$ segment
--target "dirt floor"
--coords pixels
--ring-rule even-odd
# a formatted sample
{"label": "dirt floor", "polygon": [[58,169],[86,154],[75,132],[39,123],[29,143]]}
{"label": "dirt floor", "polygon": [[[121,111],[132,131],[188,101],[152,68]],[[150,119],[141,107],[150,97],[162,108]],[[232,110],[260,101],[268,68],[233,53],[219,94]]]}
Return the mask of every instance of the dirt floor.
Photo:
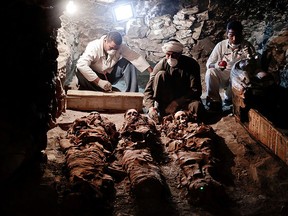
{"label": "dirt floor", "polygon": [[[129,181],[127,177],[120,181],[115,182],[116,195],[108,208],[99,210],[99,204],[86,200],[81,200],[65,195],[69,193],[67,174],[65,170],[65,157],[58,144],[66,135],[66,131],[71,123],[76,119],[89,114],[89,112],[83,112],[68,110],[58,119],[58,126],[48,131],[48,146],[43,157],[39,158],[42,162],[40,169],[26,170],[21,182],[10,188],[5,200],[0,202],[5,206],[3,216],[34,215],[85,216],[100,215],[123,216],[163,216],[211,216],[215,215],[248,216],[288,216],[288,167],[281,161],[273,156],[261,145],[255,142],[241,125],[237,122],[232,114],[225,113],[209,123],[214,130],[218,137],[217,156],[219,160],[218,179],[224,186],[224,194],[219,194],[214,197],[209,197],[208,202],[203,204],[195,204],[187,191],[187,188],[181,186],[180,182],[181,176],[181,170],[173,161],[159,165],[164,175],[170,192],[165,199],[150,198],[137,201],[130,192]],[[102,114],[114,123],[118,130],[123,123],[124,113]]]}

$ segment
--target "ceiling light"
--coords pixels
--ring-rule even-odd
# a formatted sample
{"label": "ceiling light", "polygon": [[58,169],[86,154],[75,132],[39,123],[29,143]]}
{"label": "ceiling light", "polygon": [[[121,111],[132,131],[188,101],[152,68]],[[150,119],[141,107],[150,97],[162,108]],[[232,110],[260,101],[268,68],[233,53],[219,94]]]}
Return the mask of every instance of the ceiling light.
{"label": "ceiling light", "polygon": [[69,1],[67,5],[66,6],[66,12],[69,14],[74,14],[76,12],[77,8],[74,2],[75,1]]}
{"label": "ceiling light", "polygon": [[127,20],[131,18],[133,18],[134,14],[133,13],[133,7],[132,3],[127,3],[119,5],[118,5],[114,7],[113,8],[113,14],[116,21],[123,21]]}

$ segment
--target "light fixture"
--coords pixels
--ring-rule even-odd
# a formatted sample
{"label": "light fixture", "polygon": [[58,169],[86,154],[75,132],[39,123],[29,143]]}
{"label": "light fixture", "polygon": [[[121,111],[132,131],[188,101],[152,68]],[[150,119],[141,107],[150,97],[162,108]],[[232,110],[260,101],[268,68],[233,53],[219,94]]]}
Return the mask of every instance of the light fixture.
{"label": "light fixture", "polygon": [[120,5],[118,5],[113,7],[113,15],[115,19],[115,21],[119,22],[120,21],[125,21],[129,19],[134,17],[133,7],[132,3],[124,3]]}
{"label": "light fixture", "polygon": [[76,12],[77,8],[74,2],[75,1],[69,1],[67,5],[66,6],[66,12],[69,14],[74,14]]}

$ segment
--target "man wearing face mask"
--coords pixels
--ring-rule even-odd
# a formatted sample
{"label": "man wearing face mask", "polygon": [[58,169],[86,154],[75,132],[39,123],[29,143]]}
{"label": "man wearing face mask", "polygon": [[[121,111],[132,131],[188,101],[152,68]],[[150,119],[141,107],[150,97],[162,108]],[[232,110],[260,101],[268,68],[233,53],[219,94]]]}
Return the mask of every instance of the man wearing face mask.
{"label": "man wearing face mask", "polygon": [[124,76],[126,87],[126,92],[138,92],[137,69],[141,72],[147,70],[150,74],[153,69],[147,61],[140,55],[122,43],[122,37],[120,33],[116,31],[112,31],[98,39],[94,40],[88,44],[84,52],[80,57],[76,65],[77,68],[76,73],[80,90],[88,90],[103,91],[107,92],[112,91],[112,84],[115,84]]}
{"label": "man wearing face mask", "polygon": [[196,119],[200,120],[203,109],[203,106],[200,97],[202,93],[202,89],[200,75],[200,67],[197,61],[190,57],[183,55],[182,52],[184,47],[178,40],[172,39],[165,43],[162,47],[163,52],[165,53],[165,57],[158,62],[155,66],[144,91],[144,98],[143,102],[148,116],[154,119],[159,113],[161,117],[174,113],[180,110],[188,110]]}
{"label": "man wearing face mask", "polygon": [[242,59],[248,59],[255,56],[255,49],[251,43],[244,39],[242,34],[243,28],[241,22],[233,20],[229,22],[226,29],[227,39],[219,42],[214,48],[208,59],[206,64],[207,70],[205,76],[206,87],[207,93],[206,104],[209,108],[207,109],[210,111],[222,112],[222,99],[219,93],[221,87],[224,89],[224,105],[232,105],[232,96],[230,78],[230,73],[233,65],[238,61]]}

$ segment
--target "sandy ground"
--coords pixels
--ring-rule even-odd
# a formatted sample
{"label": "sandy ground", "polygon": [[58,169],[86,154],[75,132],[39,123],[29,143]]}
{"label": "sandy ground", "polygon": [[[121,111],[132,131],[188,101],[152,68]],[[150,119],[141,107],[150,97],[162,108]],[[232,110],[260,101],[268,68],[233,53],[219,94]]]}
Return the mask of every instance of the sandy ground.
{"label": "sandy ground", "polygon": [[[218,156],[220,160],[221,168],[219,171],[222,184],[224,184],[228,199],[223,201],[220,206],[216,206],[211,203],[211,206],[200,207],[191,205],[185,188],[181,188],[179,182],[180,175],[179,168],[174,164],[165,164],[161,168],[165,175],[168,184],[170,188],[174,208],[173,215],[259,215],[288,215],[287,211],[288,203],[288,169],[286,165],[277,158],[273,157],[264,147],[253,140],[242,126],[235,119],[233,115],[224,112],[224,115],[211,121],[211,126],[219,137]],[[128,190],[129,181],[127,180],[116,184],[117,194],[114,206],[114,215],[137,215],[141,214],[141,208],[149,208],[153,209],[153,206],[148,205],[137,208],[136,204],[130,196]],[[57,150],[59,137],[65,136],[65,126],[77,118],[88,113],[68,110],[59,119],[59,127],[52,129],[49,133],[49,149],[47,149],[48,159],[54,158],[57,162],[57,154],[53,153]],[[108,119],[115,123],[117,129],[121,128],[124,118],[124,113],[104,114]],[[161,210],[157,211],[154,207],[155,213],[152,209],[149,215],[161,215]],[[61,125],[63,129],[59,128]],[[163,208],[162,212],[165,212]]]}
{"label": "sandy ground", "polygon": [[[65,194],[69,192],[67,175],[65,173],[65,157],[59,146],[59,141],[66,136],[66,131],[70,124],[76,119],[90,113],[68,110],[58,119],[58,126],[48,131],[48,145],[45,153],[47,157],[43,162],[40,168],[41,172],[30,171],[29,175],[26,174],[21,183],[9,189],[9,193],[1,204],[5,207],[2,215],[12,216],[35,215],[83,216],[102,215],[125,216],[155,215],[178,216],[210,216],[215,215],[256,216],[288,216],[288,169],[286,165],[267,151],[264,147],[253,140],[242,126],[235,119],[233,115],[227,113],[214,119],[210,124],[219,138],[217,149],[220,167],[219,171],[219,180],[224,186],[226,197],[211,197],[214,201],[203,206],[191,204],[193,197],[189,197],[186,188],[180,186],[181,172],[177,164],[171,163],[161,165],[161,169],[164,174],[171,193],[168,202],[157,202],[157,200],[146,200],[142,202],[136,202],[129,190],[129,181],[127,177],[121,181],[115,183],[116,197],[111,203],[112,209],[109,213],[96,211],[94,203],[84,204],[77,201],[65,198]],[[115,123],[117,130],[122,125],[124,118],[124,113],[102,114]]]}

